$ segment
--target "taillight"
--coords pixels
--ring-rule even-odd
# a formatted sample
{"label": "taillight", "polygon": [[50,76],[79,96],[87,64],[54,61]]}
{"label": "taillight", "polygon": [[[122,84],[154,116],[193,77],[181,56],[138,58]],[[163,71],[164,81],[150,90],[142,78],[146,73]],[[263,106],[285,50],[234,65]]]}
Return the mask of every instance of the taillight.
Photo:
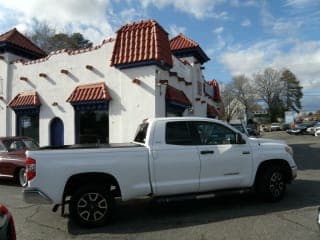
{"label": "taillight", "polygon": [[34,177],[35,179],[36,173],[36,160],[33,159],[28,157],[26,160],[26,171],[27,181],[29,181],[33,179]]}

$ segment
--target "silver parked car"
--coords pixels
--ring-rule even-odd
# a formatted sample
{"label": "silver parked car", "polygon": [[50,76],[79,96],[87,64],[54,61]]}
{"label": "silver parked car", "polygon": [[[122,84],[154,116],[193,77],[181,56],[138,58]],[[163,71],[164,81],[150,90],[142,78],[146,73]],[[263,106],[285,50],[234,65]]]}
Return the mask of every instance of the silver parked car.
{"label": "silver parked car", "polygon": [[312,126],[307,128],[307,130],[306,130],[308,134],[315,135],[316,131],[320,130],[320,122],[318,122]]}
{"label": "silver parked car", "polygon": [[270,127],[270,131],[280,131],[281,130],[281,126],[280,123],[272,123]]}

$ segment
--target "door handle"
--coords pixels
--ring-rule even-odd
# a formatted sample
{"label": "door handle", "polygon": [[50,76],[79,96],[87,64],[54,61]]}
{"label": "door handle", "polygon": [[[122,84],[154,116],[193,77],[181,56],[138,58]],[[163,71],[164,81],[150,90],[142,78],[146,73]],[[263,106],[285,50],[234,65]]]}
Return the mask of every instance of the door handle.
{"label": "door handle", "polygon": [[204,150],[200,152],[202,155],[207,154],[214,154],[214,151],[212,150]]}
{"label": "door handle", "polygon": [[250,154],[250,151],[243,151],[242,154]]}

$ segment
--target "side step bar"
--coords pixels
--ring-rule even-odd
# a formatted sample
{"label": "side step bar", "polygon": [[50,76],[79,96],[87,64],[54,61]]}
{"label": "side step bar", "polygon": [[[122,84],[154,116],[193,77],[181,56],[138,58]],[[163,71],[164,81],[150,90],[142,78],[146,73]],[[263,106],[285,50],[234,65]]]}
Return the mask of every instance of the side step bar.
{"label": "side step bar", "polygon": [[250,188],[247,188],[243,189],[236,189],[219,191],[202,193],[200,195],[199,193],[195,194],[177,195],[172,196],[156,197],[155,200],[156,202],[160,203],[179,202],[177,201],[193,200],[204,199],[220,197],[227,196],[231,195],[244,194],[251,192],[253,190]]}

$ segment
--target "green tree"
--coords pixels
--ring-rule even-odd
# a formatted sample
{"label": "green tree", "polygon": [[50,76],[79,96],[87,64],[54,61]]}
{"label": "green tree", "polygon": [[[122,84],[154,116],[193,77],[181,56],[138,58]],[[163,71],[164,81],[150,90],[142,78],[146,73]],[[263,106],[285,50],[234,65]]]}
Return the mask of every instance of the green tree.
{"label": "green tree", "polygon": [[284,84],[283,95],[285,106],[286,107],[284,107],[286,111],[293,110],[298,113],[300,113],[299,112],[301,108],[301,101],[300,101],[303,96],[302,89],[304,87],[300,86],[300,83],[296,77],[290,70],[286,69],[282,72],[280,79],[283,83]]}

